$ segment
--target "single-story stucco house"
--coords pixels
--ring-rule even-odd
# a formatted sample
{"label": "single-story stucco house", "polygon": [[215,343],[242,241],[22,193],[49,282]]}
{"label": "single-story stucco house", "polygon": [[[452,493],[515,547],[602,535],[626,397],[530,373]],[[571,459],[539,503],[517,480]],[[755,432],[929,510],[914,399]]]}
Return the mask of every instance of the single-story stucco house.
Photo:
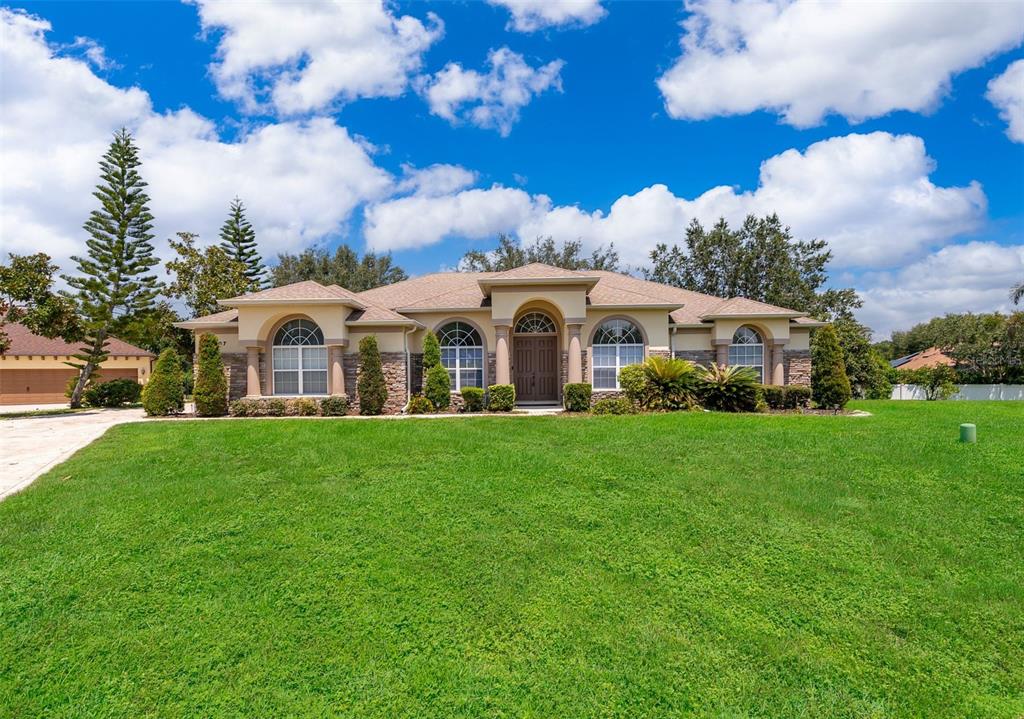
{"label": "single-story stucco house", "polygon": [[439,338],[454,394],[464,387],[514,383],[518,404],[558,404],[564,383],[591,382],[596,397],[618,392],[618,369],[652,355],[676,356],[697,362],[754,366],[766,384],[810,383],[809,332],[820,324],[800,312],[743,298],[719,298],[607,271],[572,271],[537,263],[502,272],[446,272],[431,274],[357,293],[338,286],[306,281],[222,300],[228,310],[177,324],[198,334],[211,333],[219,338],[228,375],[230,399],[246,396],[348,395],[354,402],[359,361],[358,343],[366,335],[377,335],[389,391],[385,412],[401,413],[411,394],[420,392],[423,382],[422,350],[425,333],[432,329]]}
{"label": "single-story stucco house", "polygon": [[[77,373],[67,362],[80,362],[72,357],[81,351],[81,344],[69,343],[59,338],[49,338],[32,333],[26,326],[16,323],[2,325],[10,341],[10,347],[0,355],[0,405],[66,403],[65,390],[69,379]],[[108,357],[97,369],[101,381],[125,378],[132,379],[144,384],[149,378],[154,357],[152,353],[111,336],[106,345]]]}

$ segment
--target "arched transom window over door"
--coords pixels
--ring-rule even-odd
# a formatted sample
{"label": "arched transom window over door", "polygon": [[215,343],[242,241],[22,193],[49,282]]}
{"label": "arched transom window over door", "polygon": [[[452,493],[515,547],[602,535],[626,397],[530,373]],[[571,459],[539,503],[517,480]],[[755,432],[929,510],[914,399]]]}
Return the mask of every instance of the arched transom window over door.
{"label": "arched transom window over door", "polygon": [[758,381],[763,382],[764,368],[764,344],[762,336],[753,328],[746,326],[741,326],[734,334],[729,349],[728,363],[732,366],[743,366],[752,368],[757,371]]}
{"label": "arched transom window over door", "polygon": [[327,352],[322,331],[314,322],[302,318],[286,322],[275,334],[272,351],[273,377],[273,385],[274,395],[326,395],[328,390],[327,373]]}
{"label": "arched transom window over door", "polygon": [[556,327],[553,321],[546,314],[539,312],[530,312],[523,315],[516,323],[514,332],[518,334],[547,334],[556,332]]}
{"label": "arched transom window over door", "polygon": [[618,379],[620,368],[642,362],[644,358],[643,336],[635,324],[623,319],[613,319],[602,323],[595,333],[592,347],[593,361],[593,388],[601,390],[614,390],[619,389]]}
{"label": "arched transom window over door", "polygon": [[465,387],[483,387],[483,347],[480,335],[475,328],[465,322],[452,322],[439,329],[438,336],[441,353],[441,363],[448,370],[452,391],[459,391]]}

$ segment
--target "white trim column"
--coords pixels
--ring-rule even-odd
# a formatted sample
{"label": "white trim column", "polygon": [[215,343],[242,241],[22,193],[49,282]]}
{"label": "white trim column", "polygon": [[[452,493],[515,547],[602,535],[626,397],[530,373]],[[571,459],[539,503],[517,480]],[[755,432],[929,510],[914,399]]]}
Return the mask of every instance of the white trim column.
{"label": "white trim column", "polygon": [[257,397],[261,396],[261,392],[259,366],[259,354],[260,348],[257,346],[247,346],[247,370],[246,374],[247,386],[247,397]]}
{"label": "white trim column", "polygon": [[582,324],[567,324],[567,329],[569,341],[568,346],[568,358],[567,383],[579,383],[583,382],[581,334]]}
{"label": "white trim column", "polygon": [[495,355],[496,359],[495,364],[495,384],[510,384],[510,356],[508,343],[510,327],[509,325],[495,325],[496,342]]}

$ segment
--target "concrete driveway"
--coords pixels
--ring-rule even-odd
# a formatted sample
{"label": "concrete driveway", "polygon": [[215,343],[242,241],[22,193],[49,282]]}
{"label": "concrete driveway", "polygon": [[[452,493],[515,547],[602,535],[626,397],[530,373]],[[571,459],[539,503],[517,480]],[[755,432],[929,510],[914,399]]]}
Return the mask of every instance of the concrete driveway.
{"label": "concrete driveway", "polygon": [[102,435],[110,426],[140,420],[145,416],[142,409],[96,409],[73,414],[0,420],[0,500],[26,487],[41,475]]}

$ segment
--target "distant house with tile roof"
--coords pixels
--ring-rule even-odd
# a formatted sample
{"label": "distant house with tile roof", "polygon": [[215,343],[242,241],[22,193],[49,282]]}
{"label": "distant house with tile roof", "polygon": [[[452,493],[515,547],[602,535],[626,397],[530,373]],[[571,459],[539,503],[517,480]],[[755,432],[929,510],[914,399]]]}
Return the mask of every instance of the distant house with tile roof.
{"label": "distant house with tile roof", "polygon": [[952,367],[956,365],[956,361],[942,353],[937,347],[931,347],[890,361],[890,365],[894,368],[905,370],[910,370],[944,365]]}
{"label": "distant house with tile roof", "polygon": [[228,310],[177,324],[198,334],[209,332],[219,337],[229,373],[231,397],[354,394],[359,362],[358,343],[366,334],[378,337],[390,393],[385,411],[402,412],[410,395],[420,391],[423,382],[422,344],[428,329],[437,333],[456,398],[463,387],[513,383],[520,404],[559,403],[565,383],[590,382],[597,397],[617,394],[620,368],[652,355],[675,356],[704,364],[743,365],[755,368],[763,382],[778,384],[810,383],[809,332],[820,324],[801,312],[744,298],[714,297],[609,271],[575,271],[534,263],[503,272],[444,272],[430,274],[357,293],[308,281],[221,300]]}

